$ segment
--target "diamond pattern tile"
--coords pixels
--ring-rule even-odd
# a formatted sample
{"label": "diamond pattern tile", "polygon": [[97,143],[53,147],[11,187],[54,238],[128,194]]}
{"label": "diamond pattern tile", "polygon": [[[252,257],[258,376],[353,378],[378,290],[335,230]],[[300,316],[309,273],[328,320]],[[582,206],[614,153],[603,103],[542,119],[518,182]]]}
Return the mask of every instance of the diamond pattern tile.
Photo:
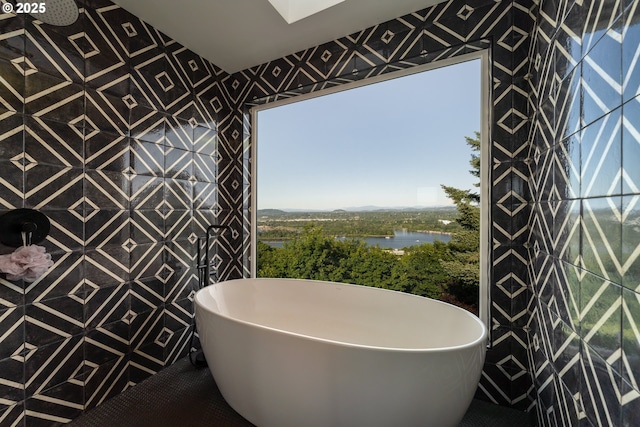
{"label": "diamond pattern tile", "polygon": [[[531,75],[547,69],[542,77],[530,79],[532,103],[537,109],[531,132],[534,188],[534,203],[551,200],[546,209],[533,209],[531,240],[534,251],[554,261],[556,275],[537,274],[538,263],[531,266],[531,283],[537,297],[533,307],[537,317],[532,329],[534,340],[528,354],[534,368],[539,422],[541,426],[564,425],[633,425],[637,419],[632,413],[640,397],[632,366],[639,354],[632,309],[637,289],[635,266],[637,243],[635,232],[637,181],[630,165],[636,158],[634,131],[637,119],[631,119],[635,106],[633,99],[633,77],[637,68],[634,60],[637,5],[632,2],[607,1],[594,3],[543,0],[530,53],[532,60]],[[547,245],[543,236],[550,232],[553,244]]]}
{"label": "diamond pattern tile", "polygon": [[639,182],[635,172],[636,135],[638,2],[571,2],[564,0],[497,2],[446,2],[232,75],[228,74],[107,0],[87,3],[76,25],[54,29],[23,16],[2,15],[0,46],[0,211],[26,206],[48,211],[53,229],[45,244],[56,262],[55,270],[31,286],[0,280],[0,386],[3,397],[0,424],[42,424],[73,418],[184,356],[190,324],[190,296],[197,280],[193,270],[195,240],[212,221],[232,225],[233,231],[218,238],[219,276],[248,276],[251,226],[250,165],[251,123],[245,119],[245,106],[287,98],[482,49],[492,48],[493,99],[492,124],[492,202],[493,347],[489,351],[478,394],[485,399],[538,413],[540,426],[585,423],[596,425],[633,424],[639,397],[635,365],[640,354],[634,308],[638,291],[636,217]]}

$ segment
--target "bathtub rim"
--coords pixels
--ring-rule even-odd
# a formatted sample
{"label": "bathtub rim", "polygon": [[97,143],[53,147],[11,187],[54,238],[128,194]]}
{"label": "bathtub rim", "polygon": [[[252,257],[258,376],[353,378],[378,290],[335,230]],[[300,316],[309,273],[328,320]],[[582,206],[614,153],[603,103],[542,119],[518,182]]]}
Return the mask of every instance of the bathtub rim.
{"label": "bathtub rim", "polygon": [[[194,298],[194,309],[196,313],[200,309],[230,321],[263,330],[267,330],[312,341],[321,342],[343,347],[382,351],[409,353],[432,353],[453,352],[473,348],[485,342],[484,349],[488,344],[488,331],[486,326],[479,317],[468,311],[449,303],[413,294],[392,290],[339,282],[335,282],[307,279],[277,278],[243,278],[226,280],[206,286],[195,293]],[[426,299],[460,311],[482,327],[482,332],[479,337],[467,343],[454,346],[442,347],[415,348],[387,347],[359,344],[322,338],[263,325],[236,318],[213,310],[201,301],[200,294],[205,295],[205,291],[210,287],[214,287],[226,283],[242,281],[263,281],[261,280],[284,281],[303,281],[362,288],[374,291],[390,292],[408,297]]]}

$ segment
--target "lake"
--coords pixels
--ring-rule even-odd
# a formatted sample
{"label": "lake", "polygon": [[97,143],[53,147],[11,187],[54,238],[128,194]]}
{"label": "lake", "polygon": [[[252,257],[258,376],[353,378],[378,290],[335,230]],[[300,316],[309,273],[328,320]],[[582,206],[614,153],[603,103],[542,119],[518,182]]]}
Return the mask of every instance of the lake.
{"label": "lake", "polygon": [[[367,245],[372,246],[379,245],[380,248],[389,249],[401,249],[405,247],[423,244],[424,243],[432,243],[436,240],[439,240],[445,243],[449,242],[451,238],[450,235],[446,234],[398,230],[394,232],[394,236],[389,238],[381,237],[371,237],[362,239]],[[273,247],[282,247],[284,242],[282,241],[263,241]],[[341,240],[345,240],[349,238],[338,238]]]}

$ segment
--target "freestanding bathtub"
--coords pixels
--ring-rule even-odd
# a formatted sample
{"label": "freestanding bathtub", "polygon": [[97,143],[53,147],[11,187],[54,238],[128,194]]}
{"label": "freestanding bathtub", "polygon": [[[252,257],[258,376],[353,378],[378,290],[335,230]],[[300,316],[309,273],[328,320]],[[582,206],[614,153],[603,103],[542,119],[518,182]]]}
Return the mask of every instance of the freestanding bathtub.
{"label": "freestanding bathtub", "polygon": [[238,279],[215,284],[198,291],[195,297],[195,315],[203,350],[213,376],[224,398],[238,413],[258,427],[390,427],[438,427],[457,426],[471,402],[481,374],[486,348],[487,329],[477,317],[466,311],[442,302],[407,294],[374,288],[327,282],[286,279]]}

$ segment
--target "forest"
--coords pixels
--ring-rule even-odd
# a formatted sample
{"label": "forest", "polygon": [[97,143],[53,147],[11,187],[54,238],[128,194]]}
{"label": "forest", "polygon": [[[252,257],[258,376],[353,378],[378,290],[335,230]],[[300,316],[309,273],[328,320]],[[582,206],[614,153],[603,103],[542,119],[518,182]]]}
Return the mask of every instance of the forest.
{"label": "forest", "polygon": [[[345,211],[294,213],[272,210],[258,212],[259,237],[257,251],[258,277],[277,277],[321,280],[377,287],[443,300],[478,314],[479,264],[479,235],[480,219],[479,196],[474,190],[465,190],[442,185],[444,191],[454,203],[456,207],[425,210],[349,212]],[[375,246],[368,245],[357,237],[393,235],[393,231],[400,228],[412,231],[437,231],[450,233],[451,239],[447,244],[440,241],[407,247],[400,254]],[[473,176],[479,177],[479,134],[474,138],[465,138],[472,151],[470,162]],[[273,247],[261,240],[284,239],[283,247]],[[355,237],[351,239],[337,239],[338,236]]]}

